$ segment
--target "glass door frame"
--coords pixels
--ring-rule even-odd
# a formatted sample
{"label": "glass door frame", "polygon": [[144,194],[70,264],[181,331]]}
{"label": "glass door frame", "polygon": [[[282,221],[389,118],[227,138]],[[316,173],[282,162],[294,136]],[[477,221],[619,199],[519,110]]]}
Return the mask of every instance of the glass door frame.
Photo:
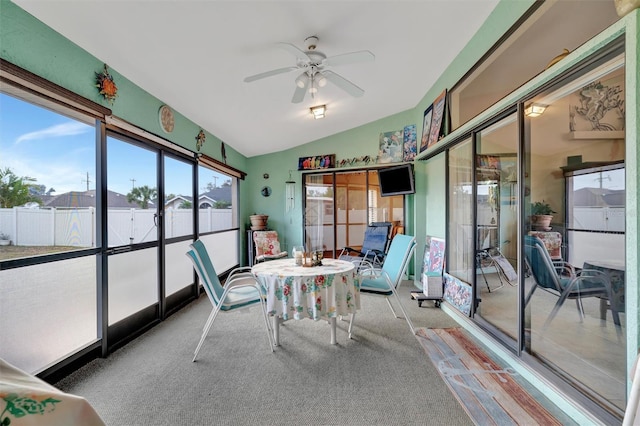
{"label": "glass door frame", "polygon": [[[164,201],[158,202],[156,214],[156,239],[152,241],[128,245],[108,247],[107,215],[108,206],[106,201],[108,192],[107,183],[107,139],[111,137],[128,144],[153,152],[156,156],[156,174],[157,200],[164,200],[164,160],[166,155],[190,163],[193,169],[194,182],[192,193],[196,193],[197,183],[197,163],[195,158],[168,149],[160,145],[123,131],[116,127],[105,125],[100,128],[101,137],[97,138],[100,148],[97,163],[101,199],[97,241],[102,249],[98,259],[98,275],[100,283],[99,314],[101,328],[103,356],[131,340],[167,317],[168,313],[167,306],[172,309],[197,297],[198,293],[197,282],[194,278],[193,283],[181,291],[168,305],[165,293],[165,233],[164,229],[165,213]],[[146,249],[157,247],[156,262],[156,270],[158,298],[156,303],[132,314],[109,326],[108,311],[109,280],[108,273],[108,260],[109,256]],[[171,240],[192,240],[197,238],[197,209],[193,209],[194,232]]]}

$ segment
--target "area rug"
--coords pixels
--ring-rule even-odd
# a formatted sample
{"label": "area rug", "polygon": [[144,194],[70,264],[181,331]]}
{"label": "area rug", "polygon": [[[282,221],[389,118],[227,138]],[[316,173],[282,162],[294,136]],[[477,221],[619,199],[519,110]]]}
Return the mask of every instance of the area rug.
{"label": "area rug", "polygon": [[418,327],[416,337],[450,389],[476,425],[561,425],[562,423],[555,417],[515,380],[516,372],[509,368],[503,368],[490,358],[481,348],[477,346],[466,332],[460,328],[432,329]]}

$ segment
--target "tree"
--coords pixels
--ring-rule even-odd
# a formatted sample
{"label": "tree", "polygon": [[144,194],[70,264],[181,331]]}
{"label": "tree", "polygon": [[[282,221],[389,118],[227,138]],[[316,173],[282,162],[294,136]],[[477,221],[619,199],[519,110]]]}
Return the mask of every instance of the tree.
{"label": "tree", "polygon": [[213,208],[218,209],[225,209],[232,205],[231,204],[231,203],[227,201],[223,200],[217,200],[219,201],[215,201]]}
{"label": "tree", "polygon": [[193,204],[192,203],[191,201],[184,201],[177,207],[180,209],[191,209]]}
{"label": "tree", "polygon": [[35,185],[29,182],[34,182],[37,180],[28,176],[20,177],[8,168],[0,169],[0,208],[10,208],[23,205],[29,202],[36,202],[41,203],[41,200],[37,197],[31,194],[30,189]]}
{"label": "tree", "polygon": [[147,209],[150,201],[151,200],[157,197],[157,192],[156,188],[151,188],[146,185],[142,186],[133,188],[127,195],[127,200],[131,203],[135,202],[137,204],[143,209]]}

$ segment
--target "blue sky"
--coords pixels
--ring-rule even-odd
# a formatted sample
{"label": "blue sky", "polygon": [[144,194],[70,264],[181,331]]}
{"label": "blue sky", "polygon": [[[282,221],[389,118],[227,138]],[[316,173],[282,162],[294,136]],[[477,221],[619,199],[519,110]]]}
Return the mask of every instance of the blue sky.
{"label": "blue sky", "polygon": [[[95,189],[95,132],[94,127],[65,116],[0,93],[0,168],[10,168],[17,176],[28,176],[36,179],[37,184],[45,185],[47,190],[54,187],[56,194],[72,191],[83,191],[87,189],[87,173],[89,177],[89,189]],[[129,192],[133,185],[156,187],[156,156],[154,152],[109,137],[108,142],[108,189],[124,194]],[[167,159],[165,166],[165,193],[191,195],[191,168],[183,162],[173,159]],[[208,182],[215,182],[219,185],[229,178],[200,167],[201,192]]]}

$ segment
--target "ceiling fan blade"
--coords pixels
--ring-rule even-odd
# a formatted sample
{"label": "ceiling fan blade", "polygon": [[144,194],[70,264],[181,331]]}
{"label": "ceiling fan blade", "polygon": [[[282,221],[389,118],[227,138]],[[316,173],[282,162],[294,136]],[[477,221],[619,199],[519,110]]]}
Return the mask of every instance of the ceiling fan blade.
{"label": "ceiling fan blade", "polygon": [[288,72],[299,69],[297,68],[299,67],[295,67],[291,66],[293,67],[288,67],[276,69],[251,76],[247,77],[242,81],[246,82],[251,82],[268,77]]}
{"label": "ceiling fan blade", "polygon": [[328,80],[351,95],[355,97],[360,97],[364,94],[364,90],[359,87],[353,83],[347,80],[341,76],[331,71],[326,70],[321,72],[323,76]]}
{"label": "ceiling fan blade", "polygon": [[301,50],[297,47],[289,43],[280,42],[278,45],[292,54],[300,61],[309,62],[311,61],[311,59],[305,52]]}
{"label": "ceiling fan blade", "polygon": [[300,88],[297,84],[296,86],[296,90],[294,92],[291,102],[294,103],[301,103],[303,100],[307,91],[308,83],[309,83],[309,79],[305,79],[304,82],[304,86]]}
{"label": "ceiling fan blade", "polygon": [[328,66],[334,66],[338,65],[358,63],[374,61],[375,59],[375,55],[369,51],[364,50],[328,57],[322,61],[323,65]]}

